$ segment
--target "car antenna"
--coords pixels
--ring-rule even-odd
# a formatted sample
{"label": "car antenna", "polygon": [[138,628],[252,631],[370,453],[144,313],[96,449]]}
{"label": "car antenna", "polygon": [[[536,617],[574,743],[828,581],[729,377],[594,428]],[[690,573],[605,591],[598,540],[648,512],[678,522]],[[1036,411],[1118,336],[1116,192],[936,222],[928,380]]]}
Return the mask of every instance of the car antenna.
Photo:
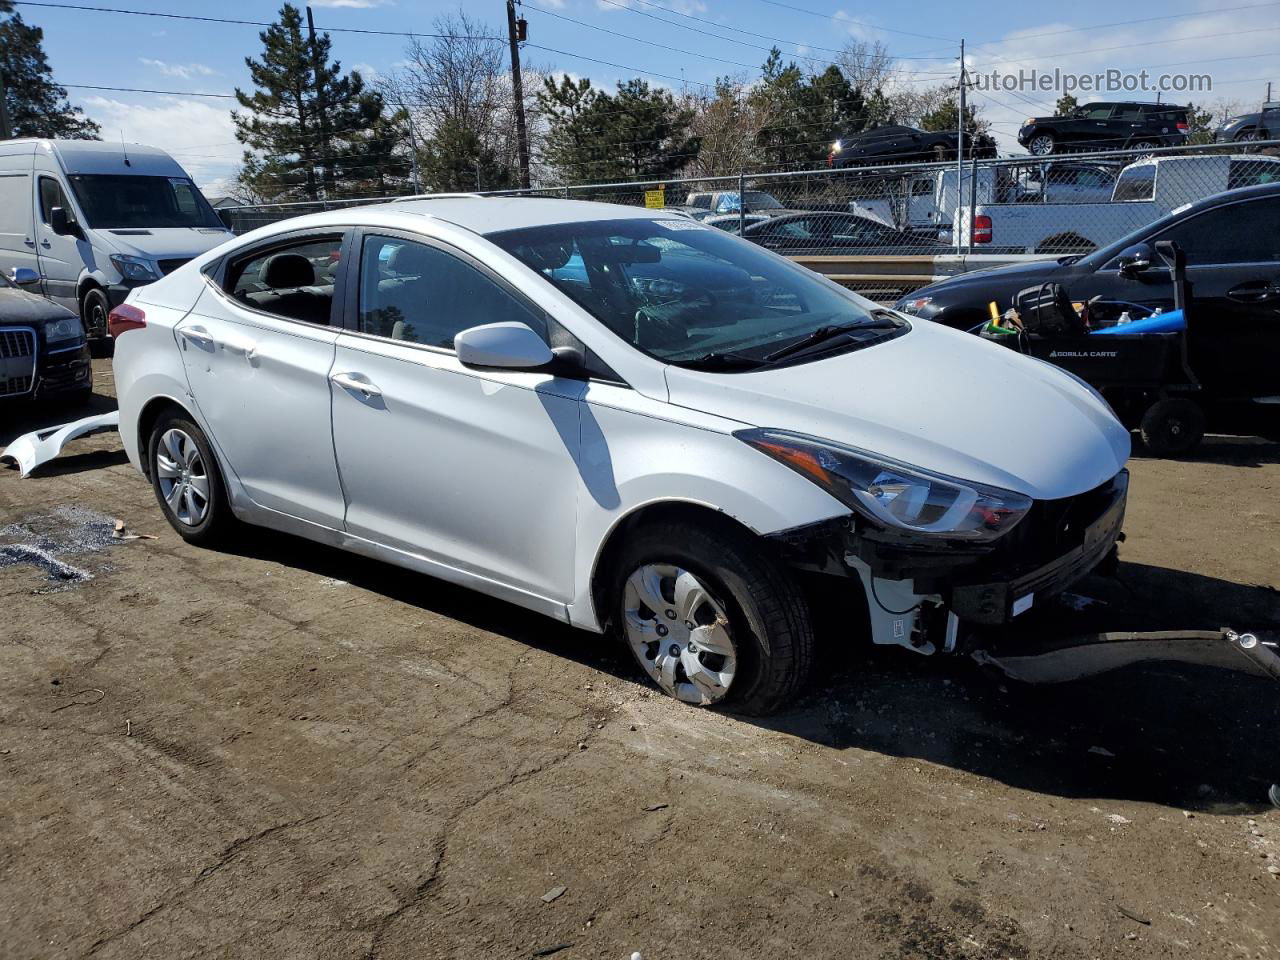
{"label": "car antenna", "polygon": [[129,158],[127,147],[124,137],[123,131],[121,128],[120,133],[122,148],[124,155],[124,163],[126,167],[131,167],[131,162]]}

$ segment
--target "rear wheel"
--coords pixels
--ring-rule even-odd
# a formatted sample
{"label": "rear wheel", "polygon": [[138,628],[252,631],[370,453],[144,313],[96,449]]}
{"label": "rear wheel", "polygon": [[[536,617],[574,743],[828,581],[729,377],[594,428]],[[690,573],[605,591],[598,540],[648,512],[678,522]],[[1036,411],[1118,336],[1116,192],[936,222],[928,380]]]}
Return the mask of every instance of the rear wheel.
{"label": "rear wheel", "polygon": [[1054,153],[1056,146],[1055,138],[1051,134],[1045,133],[1039,133],[1032,137],[1026,146],[1030,154],[1037,156],[1046,156]]}
{"label": "rear wheel", "polygon": [[86,335],[89,340],[104,340],[108,335],[107,321],[110,310],[109,302],[104,291],[98,287],[90,287],[85,293],[81,301],[81,318],[86,331]]}
{"label": "rear wheel", "polygon": [[149,467],[153,488],[160,506],[171,526],[187,541],[199,545],[210,545],[227,533],[234,520],[226,500],[225,489],[209,442],[199,427],[183,416],[175,412],[162,415],[153,428],[149,444]]}
{"label": "rear wheel", "polygon": [[664,692],[684,702],[704,706],[725,706],[746,714],[765,714],[780,707],[797,694],[808,675],[814,654],[814,638],[808,606],[789,571],[766,554],[750,534],[724,526],[701,527],[663,523],[639,530],[622,549],[614,573],[614,610],[623,638],[641,668]]}
{"label": "rear wheel", "polygon": [[1140,428],[1141,437],[1148,451],[1158,456],[1176,456],[1188,453],[1201,443],[1205,429],[1205,415],[1199,405],[1190,400],[1179,398],[1159,400],[1150,407],[1142,417]]}

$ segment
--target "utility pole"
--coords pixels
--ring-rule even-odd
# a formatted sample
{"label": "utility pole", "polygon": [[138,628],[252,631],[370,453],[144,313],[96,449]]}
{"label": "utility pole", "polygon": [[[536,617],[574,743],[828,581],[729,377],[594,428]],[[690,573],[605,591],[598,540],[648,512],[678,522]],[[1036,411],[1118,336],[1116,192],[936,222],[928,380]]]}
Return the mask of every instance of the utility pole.
{"label": "utility pole", "polygon": [[[1267,85],[1267,89],[1266,98],[1265,102],[1271,102],[1272,82],[1268,80]],[[0,92],[2,92],[3,88],[2,84],[3,82],[1,77],[0,80]]]}
{"label": "utility pole", "polygon": [[523,88],[519,52],[519,42],[525,38],[525,21],[516,19],[515,0],[506,0],[512,77],[512,87],[516,113],[516,125],[520,186],[525,189],[530,188],[529,152],[523,93]]}
{"label": "utility pole", "polygon": [[12,138],[12,133],[8,111],[5,86],[3,74],[4,73],[0,72],[0,140],[6,140]]}
{"label": "utility pole", "polygon": [[[960,44],[960,63],[958,93],[956,206],[957,213],[955,235],[956,248],[958,253],[964,249],[964,239],[959,228],[963,220],[959,215],[963,209],[964,152],[965,135],[964,124],[966,99],[965,40],[961,39]],[[972,207],[968,213],[972,220],[973,213]],[[971,236],[972,226],[970,222],[968,229]]]}
{"label": "utility pole", "polygon": [[328,160],[331,149],[326,109],[324,103],[322,73],[324,65],[318,45],[311,6],[306,7],[309,38],[311,44],[315,85],[316,104],[320,131],[320,147],[322,162],[321,169],[322,173],[321,178],[323,199],[327,199],[333,187],[333,180],[331,166]]}

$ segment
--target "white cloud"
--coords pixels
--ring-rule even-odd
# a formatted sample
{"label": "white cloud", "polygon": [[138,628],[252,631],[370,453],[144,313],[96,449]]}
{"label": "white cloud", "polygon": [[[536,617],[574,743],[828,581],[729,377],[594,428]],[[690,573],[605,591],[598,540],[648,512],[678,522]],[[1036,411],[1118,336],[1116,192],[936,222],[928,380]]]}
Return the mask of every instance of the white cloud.
{"label": "white cloud", "polygon": [[166,63],[160,60],[144,58],[139,58],[139,62],[145,65],[157,70],[166,76],[184,79],[190,79],[194,77],[207,77],[216,75],[217,71],[201,63],[177,64]]}
{"label": "white cloud", "polygon": [[240,164],[243,148],[235,139],[229,107],[188,99],[157,98],[149,103],[127,103],[117,99],[93,96],[80,101],[86,113],[101,125],[104,139],[141,143],[157,147],[170,153],[201,186],[234,175]]}

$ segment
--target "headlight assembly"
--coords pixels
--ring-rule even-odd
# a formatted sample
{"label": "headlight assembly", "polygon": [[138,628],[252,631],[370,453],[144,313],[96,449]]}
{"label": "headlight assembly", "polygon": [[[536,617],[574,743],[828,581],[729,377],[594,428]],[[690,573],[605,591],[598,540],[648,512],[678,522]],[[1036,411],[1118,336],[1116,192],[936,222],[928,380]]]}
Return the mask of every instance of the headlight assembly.
{"label": "headlight assembly", "polygon": [[766,429],[750,429],[737,432],[735,436],[818,484],[827,492],[877,525],[943,539],[989,542],[1008,532],[1024,517],[1034,502],[1025,495],[937,474],[848,447],[798,434]]}
{"label": "headlight assembly", "polygon": [[125,255],[111,255],[110,261],[122,278],[129,281],[150,282],[160,278],[149,262],[141,258]]}
{"label": "headlight assembly", "polygon": [[897,308],[902,312],[912,315],[916,315],[933,301],[933,298],[929,296],[904,299]]}
{"label": "headlight assembly", "polygon": [[84,330],[79,318],[72,315],[45,325],[45,335],[47,343],[52,344],[78,339],[84,337]]}

